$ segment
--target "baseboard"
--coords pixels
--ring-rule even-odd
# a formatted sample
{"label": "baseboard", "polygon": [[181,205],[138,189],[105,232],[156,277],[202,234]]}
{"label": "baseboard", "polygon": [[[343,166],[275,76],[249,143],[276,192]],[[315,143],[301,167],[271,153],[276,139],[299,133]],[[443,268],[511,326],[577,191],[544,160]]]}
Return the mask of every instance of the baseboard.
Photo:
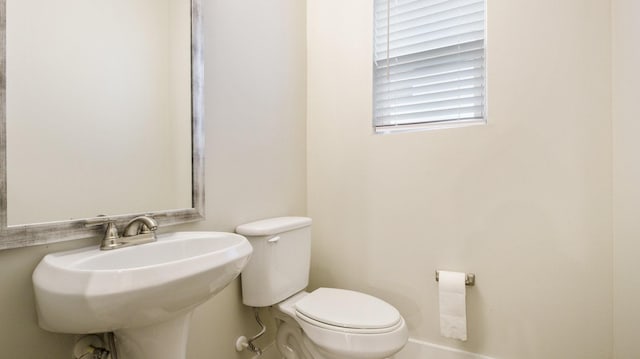
{"label": "baseboard", "polygon": [[471,353],[456,349],[430,343],[410,338],[407,344],[400,352],[395,355],[394,359],[496,359],[487,356]]}

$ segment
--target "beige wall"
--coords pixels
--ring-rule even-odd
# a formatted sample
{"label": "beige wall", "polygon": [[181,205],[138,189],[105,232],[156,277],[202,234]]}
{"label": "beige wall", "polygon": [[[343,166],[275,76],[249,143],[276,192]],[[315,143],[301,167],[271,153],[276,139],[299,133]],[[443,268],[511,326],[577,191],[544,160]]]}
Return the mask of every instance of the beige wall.
{"label": "beige wall", "polygon": [[[169,77],[169,96],[172,100],[169,104],[169,119],[191,119],[191,6],[191,0],[168,0],[169,4],[169,39],[171,51],[169,55],[170,70]],[[170,155],[175,166],[175,171],[173,175],[174,183],[172,190],[174,194],[174,203],[181,203],[180,199],[186,198],[191,199],[192,189],[190,184],[192,179],[191,172],[191,121],[175,121],[170,121],[170,137],[172,141]]]}
{"label": "beige wall", "polygon": [[[314,218],[312,285],[345,287],[373,293],[397,306],[408,320],[412,337],[507,359],[612,358],[612,306],[611,169],[609,1],[489,1],[489,125],[476,127],[384,136],[371,135],[370,66],[371,30],[371,1],[308,0],[308,97],[305,93],[305,2],[290,0],[267,2],[205,1],[207,181],[207,220],[175,229],[231,231],[239,223],[265,217],[306,213]],[[640,355],[634,345],[639,319],[634,316],[640,284],[633,274],[636,228],[638,168],[634,163],[633,81],[624,80],[637,75],[632,68],[640,56],[627,32],[637,26],[630,17],[640,12],[632,0],[614,0],[614,214],[616,288],[616,357],[624,359]],[[37,327],[30,278],[33,268],[45,253],[98,243],[95,239],[0,251],[0,345],[4,356],[36,359],[68,357],[75,337],[44,332]],[[254,333],[256,328],[248,311],[241,304],[238,280],[195,312],[189,346],[189,359],[248,358],[233,351],[235,337]],[[438,336],[436,287],[432,272],[437,268],[476,272],[479,283],[469,291],[469,341],[463,345]],[[305,150],[305,114],[309,123]]]}
{"label": "beige wall", "polygon": [[[305,213],[305,172],[305,4],[296,0],[282,0],[275,2],[245,2],[217,0],[204,2],[206,91],[206,200],[207,220],[196,224],[182,226],[176,229],[232,231],[237,224],[265,217]],[[74,336],[47,333],[37,327],[30,276],[37,263],[46,253],[92,244],[97,245],[97,239],[0,251],[0,346],[3,358],[69,358]],[[257,329],[249,311],[241,305],[239,283],[237,279],[230,286],[197,310],[194,317],[189,345],[189,359],[248,358],[248,354],[236,355],[234,347],[236,336],[254,334]]]}
{"label": "beige wall", "polygon": [[[206,193],[207,221],[184,227],[191,230],[212,230],[233,231],[236,225],[259,219],[277,216],[306,214],[306,173],[305,104],[306,92],[305,3],[297,0],[266,1],[204,1],[205,36],[206,116]],[[238,279],[222,293],[196,310],[192,327],[189,359],[246,358],[235,354],[234,344],[238,335],[255,335],[258,329],[249,310],[242,305]],[[244,325],[237,320],[244,316]]]}
{"label": "beige wall", "polygon": [[[371,134],[371,1],[309,0],[307,6],[308,42],[308,210],[314,221],[312,285],[344,287],[372,293],[394,304],[407,319],[412,337],[506,359],[607,358],[612,357],[612,288],[610,74],[610,1],[501,0],[488,2],[488,39],[489,125],[384,136]],[[464,344],[442,338],[438,332],[437,286],[433,279],[436,268],[477,273],[477,286],[468,293],[469,341]]]}
{"label": "beige wall", "polygon": [[640,186],[640,149],[638,137],[640,133],[640,111],[638,107],[638,85],[640,78],[638,67],[640,63],[640,2],[633,0],[614,0],[612,12],[613,26],[613,185],[614,259],[614,329],[615,357],[622,359],[640,357],[640,347],[637,340],[640,329],[640,312],[637,307],[640,300],[640,278],[637,274],[638,270],[638,255],[640,251]]}

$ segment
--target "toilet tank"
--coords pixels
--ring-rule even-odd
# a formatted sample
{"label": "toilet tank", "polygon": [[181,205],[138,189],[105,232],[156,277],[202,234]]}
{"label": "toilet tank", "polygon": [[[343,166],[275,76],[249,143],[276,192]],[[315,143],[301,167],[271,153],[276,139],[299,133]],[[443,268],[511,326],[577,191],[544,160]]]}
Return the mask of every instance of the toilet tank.
{"label": "toilet tank", "polygon": [[236,233],[243,235],[248,239],[253,248],[253,253],[249,262],[242,272],[241,277],[243,303],[248,306],[255,307],[262,307],[274,305],[298,292],[302,291],[308,284],[310,261],[311,227],[311,219],[306,217],[278,217],[249,223],[241,225],[236,228]]}

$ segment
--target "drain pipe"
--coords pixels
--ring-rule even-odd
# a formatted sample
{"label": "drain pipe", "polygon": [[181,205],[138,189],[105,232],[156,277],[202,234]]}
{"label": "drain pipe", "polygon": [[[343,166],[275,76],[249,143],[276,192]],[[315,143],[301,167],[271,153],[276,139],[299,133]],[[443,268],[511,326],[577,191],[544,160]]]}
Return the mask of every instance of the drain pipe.
{"label": "drain pipe", "polygon": [[107,359],[118,359],[118,357],[116,345],[116,341],[114,332],[108,332],[104,334],[107,343],[107,347],[110,352],[111,352],[111,356]]}
{"label": "drain pipe", "polygon": [[254,307],[253,309],[256,322],[257,322],[260,327],[259,333],[248,339],[244,336],[239,337],[236,341],[235,348],[236,346],[236,351],[240,352],[245,349],[247,349],[254,353],[258,354],[258,356],[262,355],[262,350],[254,344],[256,340],[266,333],[266,327],[261,320],[259,316],[259,309]]}
{"label": "drain pipe", "polygon": [[105,348],[103,341],[98,335],[87,335],[78,339],[73,349],[74,358],[79,359],[113,359],[110,355],[110,351]]}

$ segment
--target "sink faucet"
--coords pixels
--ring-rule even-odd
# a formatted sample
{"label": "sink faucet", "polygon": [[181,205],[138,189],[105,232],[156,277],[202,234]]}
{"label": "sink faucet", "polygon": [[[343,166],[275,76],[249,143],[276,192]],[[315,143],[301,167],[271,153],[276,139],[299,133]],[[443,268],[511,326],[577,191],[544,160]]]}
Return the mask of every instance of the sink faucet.
{"label": "sink faucet", "polygon": [[155,235],[154,231],[158,228],[158,224],[156,220],[149,216],[140,216],[135,218],[128,222],[124,229],[123,234],[124,237],[131,237],[151,233],[155,240]]}
{"label": "sink faucet", "polygon": [[100,247],[101,250],[108,250],[136,245],[156,241],[155,231],[158,227],[158,224],[156,220],[149,216],[138,216],[128,222],[123,231],[122,237],[119,236],[117,228],[114,222],[112,221],[107,222],[107,228]]}

